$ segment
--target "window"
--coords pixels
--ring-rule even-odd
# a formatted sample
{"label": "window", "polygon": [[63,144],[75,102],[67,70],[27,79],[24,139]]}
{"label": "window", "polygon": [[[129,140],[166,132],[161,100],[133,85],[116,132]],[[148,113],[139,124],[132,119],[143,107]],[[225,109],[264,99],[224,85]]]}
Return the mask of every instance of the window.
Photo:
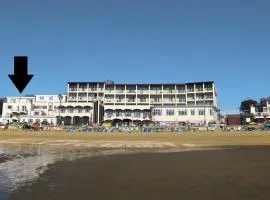
{"label": "window", "polygon": [[155,102],[160,102],[160,98],[158,97],[154,97],[153,100]]}
{"label": "window", "polygon": [[116,111],[116,115],[117,117],[121,116],[121,115],[120,111]]}
{"label": "window", "polygon": [[146,98],[145,97],[141,97],[140,100],[142,102],[146,102]]}
{"label": "window", "polygon": [[183,110],[179,110],[179,115],[187,115],[187,110],[185,109],[181,109]]}
{"label": "window", "polygon": [[210,111],[210,115],[212,115],[213,117],[214,113],[214,112],[211,108]]}
{"label": "window", "polygon": [[40,100],[44,100],[44,96],[40,96],[39,99]]}
{"label": "window", "polygon": [[205,115],[205,111],[203,110],[199,110],[198,113],[200,115]]}
{"label": "window", "polygon": [[154,109],[153,111],[153,115],[156,116],[161,116],[162,114],[162,110],[160,109]]}
{"label": "window", "polygon": [[125,116],[131,116],[131,111],[126,111],[125,114]]}
{"label": "window", "polygon": [[149,112],[143,112],[143,118],[149,117]]}
{"label": "window", "polygon": [[12,105],[11,107],[9,104],[8,109],[12,109]]}
{"label": "window", "polygon": [[51,96],[50,95],[49,100],[53,100],[53,96]]}
{"label": "window", "polygon": [[191,109],[191,115],[195,115],[195,110],[193,109]]}
{"label": "window", "polygon": [[186,102],[186,101],[185,97],[179,97],[179,102]]}
{"label": "window", "polygon": [[39,112],[34,112],[34,115],[39,115]]}
{"label": "window", "polygon": [[128,102],[135,102],[135,97],[128,97]]}
{"label": "window", "polygon": [[22,111],[26,111],[26,106],[22,106]]}
{"label": "window", "polygon": [[53,110],[53,106],[51,105],[49,105],[49,110]]}
{"label": "window", "polygon": [[109,118],[113,116],[113,112],[111,111],[106,111],[106,113],[105,113],[108,118],[109,116]]}
{"label": "window", "polygon": [[60,112],[63,113],[65,112],[65,108],[64,107],[60,107]]}
{"label": "window", "polygon": [[166,109],[166,115],[169,116],[173,116],[174,114],[174,109]]}
{"label": "window", "polygon": [[141,113],[140,115],[140,111],[135,111],[134,113],[134,117],[140,117]]}
{"label": "window", "polygon": [[168,99],[170,103],[174,101],[174,98],[173,97],[169,97]]}

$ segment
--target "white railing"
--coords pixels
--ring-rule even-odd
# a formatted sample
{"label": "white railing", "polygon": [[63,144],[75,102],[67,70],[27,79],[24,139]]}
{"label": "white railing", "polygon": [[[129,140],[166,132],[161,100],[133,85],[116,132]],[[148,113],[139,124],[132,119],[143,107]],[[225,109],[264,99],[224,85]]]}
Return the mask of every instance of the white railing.
{"label": "white railing", "polygon": [[151,92],[150,90],[151,94],[162,94],[162,91],[160,90],[151,90]]}
{"label": "white railing", "polygon": [[166,94],[174,94],[175,92],[175,90],[163,90],[163,93]]}

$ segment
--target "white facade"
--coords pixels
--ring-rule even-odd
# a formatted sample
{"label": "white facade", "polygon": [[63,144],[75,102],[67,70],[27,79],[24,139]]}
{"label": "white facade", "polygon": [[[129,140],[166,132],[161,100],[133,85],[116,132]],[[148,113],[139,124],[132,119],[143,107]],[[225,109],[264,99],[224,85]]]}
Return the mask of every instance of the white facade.
{"label": "white facade", "polygon": [[258,120],[256,121],[261,121],[268,120],[269,122],[270,118],[270,100],[267,100],[265,105],[262,109],[262,112],[255,112],[254,114],[254,118]]}
{"label": "white facade", "polygon": [[34,95],[30,97],[7,97],[3,103],[2,116],[0,122],[5,123],[15,121],[31,123],[37,122],[45,122],[49,123],[53,125],[60,124],[64,124],[68,125],[73,124],[91,124],[93,117],[93,103],[89,102],[85,102],[77,103],[76,102],[70,103],[66,102],[66,96],[62,94],[61,103],[58,95]]}
{"label": "white facade", "polygon": [[[170,84],[116,84],[111,81],[106,82],[68,82],[67,98],[67,102],[94,102],[97,100],[103,104],[104,108],[104,121],[136,121],[145,122],[152,121],[156,122],[163,121],[180,121],[213,122],[218,122],[217,111],[217,95],[214,81],[204,82]],[[195,114],[189,114],[188,110],[186,115],[179,114],[178,109],[185,109],[189,110],[194,107]],[[160,115],[156,115],[154,109],[160,109],[165,111]],[[174,115],[166,114],[166,109],[174,109]],[[205,110],[205,114],[202,115],[201,109]]]}
{"label": "white facade", "polygon": [[42,122],[42,121],[54,124],[56,123],[55,118],[55,114],[58,109],[59,103],[59,99],[56,99],[57,95],[32,95],[34,96],[11,97],[7,97],[4,103],[3,104],[2,117],[2,121],[4,122],[11,121],[9,122],[14,121],[27,122],[32,123],[37,121]]}
{"label": "white facade", "polygon": [[203,107],[203,106],[192,107],[186,106],[188,107],[156,107],[152,109],[152,120],[158,122],[180,122],[199,123],[204,124],[204,123],[208,124],[210,122],[217,122],[218,120],[217,112],[216,112],[215,108],[208,106]]}

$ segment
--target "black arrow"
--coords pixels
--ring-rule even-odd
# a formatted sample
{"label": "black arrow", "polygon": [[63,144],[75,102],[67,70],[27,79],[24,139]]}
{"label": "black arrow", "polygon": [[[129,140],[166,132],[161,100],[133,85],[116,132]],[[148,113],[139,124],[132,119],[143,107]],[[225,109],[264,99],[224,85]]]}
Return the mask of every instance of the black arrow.
{"label": "black arrow", "polygon": [[14,56],[14,75],[8,75],[11,80],[15,86],[19,91],[21,94],[25,88],[32,78],[33,77],[32,73],[31,75],[28,75],[28,57],[26,56]]}

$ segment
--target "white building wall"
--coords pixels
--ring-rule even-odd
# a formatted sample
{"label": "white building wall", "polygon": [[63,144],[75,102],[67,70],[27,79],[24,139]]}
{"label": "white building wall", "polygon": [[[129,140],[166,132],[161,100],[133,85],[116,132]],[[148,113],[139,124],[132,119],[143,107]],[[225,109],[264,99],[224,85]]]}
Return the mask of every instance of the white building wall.
{"label": "white building wall", "polygon": [[[164,108],[161,107],[152,109],[152,120],[158,122],[181,122],[202,123],[206,122],[204,123],[214,122],[218,121],[218,118],[216,110],[210,107],[168,107]],[[204,112],[205,110],[205,114],[203,113],[200,114],[200,112]],[[158,112],[156,111],[159,110]]]}

